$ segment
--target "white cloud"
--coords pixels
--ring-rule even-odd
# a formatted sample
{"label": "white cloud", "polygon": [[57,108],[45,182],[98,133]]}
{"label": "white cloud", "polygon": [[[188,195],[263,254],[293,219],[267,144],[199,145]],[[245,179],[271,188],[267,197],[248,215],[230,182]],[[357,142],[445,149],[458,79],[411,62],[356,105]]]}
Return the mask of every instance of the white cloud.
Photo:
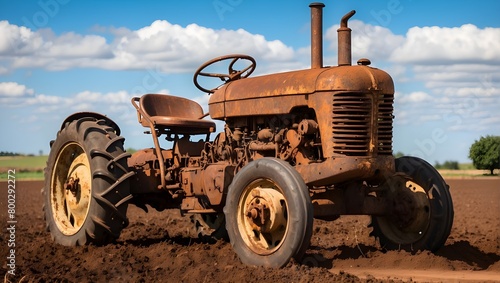
{"label": "white cloud", "polygon": [[28,88],[24,85],[19,84],[16,82],[0,82],[0,97],[18,97],[26,95],[30,95],[34,94],[34,90]]}
{"label": "white cloud", "polygon": [[[82,35],[71,32],[56,36],[51,30],[39,30],[35,32],[25,27],[16,26],[6,21],[0,21],[0,64],[12,69],[21,68],[42,68],[50,70],[64,70],[74,68],[95,68],[116,70],[144,69],[157,64],[163,72],[170,73],[193,71],[200,63],[217,56],[233,53],[244,53],[249,54],[270,64],[294,61],[295,50],[278,40],[269,41],[264,36],[257,34],[252,34],[242,29],[234,30],[221,29],[217,30],[193,24],[183,27],[164,20],[157,20],[150,25],[134,31],[122,28],[115,30],[113,39],[108,43],[104,37],[97,35]],[[0,71],[5,72],[3,66]]]}
{"label": "white cloud", "polygon": [[430,121],[435,121],[442,120],[443,118],[443,116],[439,114],[431,114],[429,115],[421,115],[419,116],[419,120],[423,122]]}
{"label": "white cloud", "polygon": [[105,38],[95,35],[82,36],[71,32],[62,35],[54,39],[50,44],[43,56],[53,57],[62,59],[67,58],[109,58],[113,56],[109,45],[107,45]]}
{"label": "white cloud", "polygon": [[403,125],[408,123],[409,121],[409,117],[408,112],[403,110],[399,108],[397,108],[394,110],[395,122],[397,124]]}
{"label": "white cloud", "polygon": [[481,29],[471,24],[468,24],[452,28],[432,26],[434,27],[413,27],[407,32],[405,42],[395,50],[391,56],[391,60],[396,62],[438,65],[445,63],[479,63],[492,64],[500,62],[500,28],[487,28]]}
{"label": "white cloud", "polygon": [[451,64],[447,64],[430,66],[420,65],[414,65],[412,69],[413,70],[415,79],[425,82],[425,86],[429,88],[443,88],[447,87],[462,88],[479,88],[488,89],[500,87],[500,69],[499,65],[477,64]]}
{"label": "white cloud", "polygon": [[[38,94],[31,98],[27,99],[22,99],[18,101],[20,105],[26,104],[27,105],[31,105],[40,106],[44,107],[49,106],[59,107],[62,102],[66,100],[66,98],[61,97],[57,96],[53,96],[42,94]],[[54,107],[50,107],[51,110]]]}
{"label": "white cloud", "polygon": [[208,104],[210,96],[206,94],[192,98],[192,99],[202,106],[204,113],[208,112]]}
{"label": "white cloud", "polygon": [[409,103],[415,104],[432,101],[433,98],[427,93],[422,91],[418,91],[408,94],[403,94],[396,92],[395,97],[396,103],[404,104]]}
{"label": "white cloud", "polygon": [[[107,92],[105,93],[86,90],[66,97],[52,95],[38,94],[28,98],[19,98],[14,102],[12,102],[13,106],[20,108],[25,107],[33,108],[33,113],[58,113],[61,119],[74,112],[85,111],[96,112],[112,116],[127,117],[121,121],[128,124],[130,119],[135,121],[136,117],[135,110],[131,104],[131,100],[136,94],[124,90],[113,92]],[[158,93],[169,94],[169,90],[164,89],[157,91],[153,93]]]}
{"label": "white cloud", "polygon": [[475,87],[447,87],[442,89],[442,93],[447,96],[470,97],[500,97],[500,88],[498,87],[484,87],[479,86]]}
{"label": "white cloud", "polygon": [[26,55],[30,55],[36,52],[43,44],[43,40],[39,34],[33,32],[29,29],[25,27],[21,26],[12,25],[7,21],[0,21],[0,56]]}
{"label": "white cloud", "polygon": [[[500,125],[500,115],[496,114],[498,115],[491,115],[480,120],[480,125],[486,127],[491,127],[496,126],[498,129],[498,125]],[[498,134],[497,132],[496,134]]]}

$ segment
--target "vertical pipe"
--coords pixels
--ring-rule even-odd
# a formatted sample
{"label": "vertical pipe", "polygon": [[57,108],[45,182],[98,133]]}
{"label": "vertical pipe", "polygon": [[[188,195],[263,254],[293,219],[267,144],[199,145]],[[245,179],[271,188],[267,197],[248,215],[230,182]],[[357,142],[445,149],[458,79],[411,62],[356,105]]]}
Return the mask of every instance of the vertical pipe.
{"label": "vertical pipe", "polygon": [[322,18],[322,10],[325,6],[323,3],[315,2],[308,5],[311,9],[311,69],[319,68],[323,68],[323,38],[322,31],[323,27]]}
{"label": "vertical pipe", "polygon": [[352,65],[351,44],[351,29],[347,25],[348,20],[355,14],[354,9],[342,17],[340,24],[340,28],[337,30],[338,34],[338,66],[348,66]]}

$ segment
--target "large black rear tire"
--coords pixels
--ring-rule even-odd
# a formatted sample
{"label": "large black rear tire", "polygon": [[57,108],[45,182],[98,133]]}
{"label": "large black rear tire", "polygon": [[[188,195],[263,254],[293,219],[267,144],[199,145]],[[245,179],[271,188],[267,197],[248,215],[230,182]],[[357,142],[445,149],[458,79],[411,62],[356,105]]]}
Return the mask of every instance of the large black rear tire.
{"label": "large black rear tire", "polygon": [[[371,235],[378,238],[380,244],[383,249],[392,250],[404,250],[412,252],[423,250],[436,251],[444,245],[450,233],[453,223],[454,213],[452,201],[448,186],[437,170],[431,165],[422,159],[414,157],[402,157],[395,160],[396,172],[401,172],[408,176],[405,192],[400,193],[398,196],[413,195],[410,199],[409,203],[416,208],[409,222],[401,226],[401,221],[396,220],[402,216],[395,215],[382,217],[373,216],[371,225],[373,228]],[[394,204],[401,206],[401,202],[408,201],[395,198]]]}
{"label": "large black rear tire", "polygon": [[105,120],[91,117],[85,117],[67,123],[58,133],[56,140],[51,143],[51,149],[45,171],[45,184],[43,189],[45,218],[47,227],[54,241],[65,246],[83,245],[92,243],[100,245],[108,243],[118,238],[122,229],[128,225],[126,214],[128,202],[131,198],[129,180],[134,172],[128,172],[127,159],[130,155],[123,150],[124,138],[116,134],[116,130]]}
{"label": "large black rear tire", "polygon": [[313,209],[308,189],[300,175],[292,166],[282,160],[273,158],[263,158],[254,161],[245,166],[236,175],[229,188],[224,211],[226,219],[226,226],[230,241],[235,251],[243,263],[251,265],[270,267],[281,267],[287,264],[292,257],[299,261],[309,246],[312,233],[313,217]]}

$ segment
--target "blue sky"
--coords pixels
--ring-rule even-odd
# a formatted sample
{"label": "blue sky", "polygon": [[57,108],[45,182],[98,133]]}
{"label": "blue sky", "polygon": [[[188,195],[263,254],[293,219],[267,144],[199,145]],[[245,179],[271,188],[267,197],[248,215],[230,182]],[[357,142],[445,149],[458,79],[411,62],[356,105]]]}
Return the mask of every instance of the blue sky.
{"label": "blue sky", "polygon": [[[0,0],[0,120],[2,124],[0,150],[36,154],[41,150],[47,155],[49,141],[54,138],[62,120],[74,111],[94,111],[106,114],[119,124],[126,139],[126,147],[141,148],[153,146],[150,137],[141,133],[145,130],[137,123],[134,109],[129,102],[131,97],[151,92],[166,93],[187,97],[206,105],[209,96],[194,88],[192,75],[199,65],[213,57],[231,53],[246,53],[256,58],[258,66],[254,75],[297,69],[309,68],[310,20],[309,1],[260,1],[238,0],[190,1],[97,1],[51,0],[29,1]],[[468,162],[468,148],[479,136],[500,134],[500,1],[426,1],[396,0],[368,1],[325,1],[324,18],[324,65],[336,65],[336,31],[340,17],[352,9],[358,11],[350,22],[353,33],[353,60],[363,57],[371,58],[372,66],[387,70],[393,77],[396,88],[394,150],[422,157],[432,163],[453,160]]]}

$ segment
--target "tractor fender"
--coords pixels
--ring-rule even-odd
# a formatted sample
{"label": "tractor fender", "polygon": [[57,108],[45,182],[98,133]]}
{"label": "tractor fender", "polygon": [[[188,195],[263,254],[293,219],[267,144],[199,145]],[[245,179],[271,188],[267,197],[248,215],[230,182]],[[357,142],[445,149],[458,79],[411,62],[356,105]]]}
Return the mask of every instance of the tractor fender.
{"label": "tractor fender", "polygon": [[76,112],[67,117],[63,122],[61,126],[60,130],[64,129],[67,124],[75,120],[77,120],[85,117],[89,117],[94,118],[98,120],[105,120],[107,125],[111,127],[115,130],[116,135],[120,135],[121,131],[118,125],[110,118],[105,115],[95,112]]}

